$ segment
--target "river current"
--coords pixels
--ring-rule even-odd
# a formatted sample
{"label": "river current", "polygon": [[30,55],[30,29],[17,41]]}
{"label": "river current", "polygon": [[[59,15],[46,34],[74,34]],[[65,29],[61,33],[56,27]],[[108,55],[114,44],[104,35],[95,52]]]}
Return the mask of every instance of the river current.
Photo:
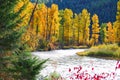
{"label": "river current", "polygon": [[94,68],[94,73],[99,73],[97,74],[104,72],[110,73],[114,72],[118,74],[116,76],[118,77],[114,80],[120,80],[120,70],[115,71],[116,63],[118,61],[114,60],[109,60],[97,58],[83,56],[79,56],[75,53],[78,52],[80,52],[85,50],[87,49],[67,49],[65,50],[55,50],[49,51],[37,52],[33,52],[33,55],[37,56],[42,59],[48,59],[49,57],[49,61],[47,61],[46,65],[45,63],[46,67],[41,71],[41,75],[46,76],[47,76],[52,72],[56,71],[56,72],[60,73],[61,76],[65,78],[67,78],[67,80],[69,80],[69,78],[70,74],[69,69],[73,69],[73,68],[78,66],[82,66],[83,70],[85,70],[92,71],[89,69]]}

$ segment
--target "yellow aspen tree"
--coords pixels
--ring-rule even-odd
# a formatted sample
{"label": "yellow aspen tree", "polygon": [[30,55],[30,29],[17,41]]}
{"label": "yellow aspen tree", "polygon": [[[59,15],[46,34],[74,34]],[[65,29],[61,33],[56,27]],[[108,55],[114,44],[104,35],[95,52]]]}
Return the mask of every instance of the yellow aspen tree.
{"label": "yellow aspen tree", "polygon": [[75,24],[74,22],[76,29],[76,33],[77,37],[76,35],[77,41],[77,45],[82,44],[83,44],[83,29],[82,16],[80,12],[79,14],[75,16],[75,20],[74,18]]}
{"label": "yellow aspen tree", "polygon": [[48,28],[47,33],[48,33],[47,36],[47,40],[50,41],[51,39],[51,37],[52,33],[51,35],[52,29],[52,24],[53,16],[52,16],[54,12],[52,12],[51,8],[48,8],[47,11],[48,11],[47,22],[48,26],[47,24],[47,30]]}
{"label": "yellow aspen tree", "polygon": [[51,16],[50,18],[51,14],[50,15],[51,8],[47,8],[46,21],[46,41],[49,42],[51,37],[51,26],[52,28],[51,23]]}
{"label": "yellow aspen tree", "polygon": [[71,29],[72,21],[73,13],[71,9],[65,9],[64,14],[64,25],[63,23],[64,29],[64,39],[66,44],[69,44],[70,43],[71,35],[72,34]]}
{"label": "yellow aspen tree", "polygon": [[47,42],[51,42],[53,43],[57,41],[58,40],[59,32],[59,20],[58,13],[59,15],[58,10],[58,6],[54,4],[50,7],[52,8],[48,8],[44,5],[46,4],[39,4],[37,7],[37,8],[34,13],[33,19],[32,19],[30,27],[28,32],[30,33],[30,38],[33,38],[31,39],[30,39],[26,42],[30,44],[28,45],[32,47],[31,48],[33,51],[38,45],[39,40],[45,41]]}
{"label": "yellow aspen tree", "polygon": [[114,43],[115,41],[115,33],[111,22],[108,22],[107,25],[107,37],[108,41],[107,39],[108,43]]}
{"label": "yellow aspen tree", "polygon": [[120,0],[118,0],[117,7],[117,11],[116,20],[114,24],[115,36],[116,34],[115,38],[115,41],[118,43],[120,43]]}
{"label": "yellow aspen tree", "polygon": [[79,28],[78,19],[78,15],[76,14],[74,14],[73,23],[72,27],[73,35],[72,34],[73,44],[74,44],[78,45],[79,43]]}
{"label": "yellow aspen tree", "polygon": [[37,17],[36,19],[37,15],[36,10],[32,21],[31,22],[29,27],[26,32],[23,36],[22,38],[23,42],[27,44],[29,48],[30,51],[31,49],[31,51],[36,49],[37,44],[38,42],[38,38],[36,34],[36,31],[37,21],[36,22]]}
{"label": "yellow aspen tree", "polygon": [[59,37],[59,24],[60,26],[59,22],[60,20],[58,16],[59,14],[58,9],[58,5],[54,4],[52,4],[50,11],[50,35],[51,33],[50,37],[50,41],[53,43],[57,41]]}
{"label": "yellow aspen tree", "polygon": [[85,45],[89,43],[89,35],[90,37],[89,33],[90,19],[90,13],[86,10],[88,9],[83,9],[81,15],[80,13],[81,18],[80,21],[81,19],[80,24],[81,29],[80,36],[81,34],[80,39],[80,44],[81,44]]}
{"label": "yellow aspen tree", "polygon": [[99,19],[97,15],[98,14],[94,14],[92,18],[92,39],[91,39],[93,44],[91,45],[96,45],[98,42],[99,34],[100,30],[99,25]]}
{"label": "yellow aspen tree", "polygon": [[[28,46],[30,50],[35,50],[36,42],[35,40],[38,40],[35,35],[35,29],[33,28],[33,24],[35,27],[36,23],[35,22],[37,21],[34,20],[32,20],[29,27],[23,35],[22,34],[21,40],[23,45],[28,45]],[[29,0],[22,0],[16,5],[15,10],[15,12],[18,12],[20,8],[23,8],[21,7],[25,4],[28,4],[25,6],[25,10],[20,14],[21,19],[24,15],[25,17],[23,18],[23,22],[24,23],[20,24],[17,25],[19,29],[19,26],[26,26],[27,25],[31,15],[32,11],[34,7],[33,3],[29,2]],[[36,13],[35,11],[35,14],[33,18],[35,19],[36,17],[35,18]],[[32,22],[34,21],[34,23]]]}
{"label": "yellow aspen tree", "polygon": [[[35,10],[32,20],[29,27],[27,29],[26,33],[23,34],[22,38],[23,44],[27,44],[29,48],[28,49],[32,51],[36,49],[38,45],[39,37],[36,33],[38,33],[36,31],[39,26],[38,24],[39,20],[38,14],[38,10],[36,10]],[[29,9],[33,10],[33,8],[34,4],[33,6],[31,2],[28,7]],[[38,5],[37,8],[38,9]],[[31,15],[31,14],[30,13],[30,15]],[[30,16],[29,15],[29,17],[30,17]]]}
{"label": "yellow aspen tree", "polygon": [[48,15],[47,10],[47,6],[44,4],[39,4],[39,8],[40,8],[38,15],[40,20],[39,20],[38,24],[40,28],[40,32],[39,35],[40,33],[40,38],[44,40],[46,40],[47,33],[46,35],[47,31],[47,25],[45,24],[48,24],[47,19],[47,13]]}
{"label": "yellow aspen tree", "polygon": [[[49,12],[50,9],[47,8],[47,6],[43,3],[42,4],[38,4],[38,6],[34,14],[36,14],[36,15],[34,15],[34,17],[31,23],[32,28],[34,25],[36,28],[39,28],[38,31],[37,35],[40,35],[40,39],[47,40],[47,36],[48,36],[48,23],[50,23],[48,22]],[[36,22],[36,20],[38,21]],[[36,16],[38,16],[36,17]],[[36,23],[34,24],[34,23]],[[37,24],[37,25],[36,24]],[[37,26],[37,27],[36,26]]]}

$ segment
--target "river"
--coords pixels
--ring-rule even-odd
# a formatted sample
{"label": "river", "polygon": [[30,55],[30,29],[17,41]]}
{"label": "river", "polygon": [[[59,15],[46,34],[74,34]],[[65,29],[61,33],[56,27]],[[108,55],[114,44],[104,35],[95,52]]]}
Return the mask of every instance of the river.
{"label": "river", "polygon": [[[68,79],[66,80],[69,80],[69,76],[72,74],[69,72],[69,68],[72,69],[75,67],[80,66],[82,66],[83,70],[86,70],[91,71],[91,70],[89,69],[94,68],[94,72],[94,73],[98,74],[104,72],[110,73],[114,72],[118,74],[116,74],[116,79],[114,80],[120,80],[120,70],[116,70],[115,72],[116,62],[118,61],[114,60],[108,60],[104,59],[96,58],[91,57],[79,56],[74,53],[86,50],[84,49],[67,49],[65,50],[55,50],[49,51],[37,52],[33,52],[33,55],[40,57],[42,59],[48,59],[49,57],[49,61],[45,64],[46,66],[41,72],[42,75],[44,76],[48,76],[51,72],[55,71],[59,72],[62,76],[63,77]],[[93,72],[91,73],[92,74]]]}

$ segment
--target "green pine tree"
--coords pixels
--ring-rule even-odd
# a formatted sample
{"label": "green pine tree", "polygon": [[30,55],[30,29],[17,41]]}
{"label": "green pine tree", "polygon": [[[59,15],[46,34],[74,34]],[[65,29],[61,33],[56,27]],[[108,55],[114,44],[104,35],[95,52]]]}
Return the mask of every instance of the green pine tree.
{"label": "green pine tree", "polygon": [[[38,75],[43,68],[45,67],[44,64],[47,60],[48,62],[48,59],[44,60],[40,60],[38,57],[34,57],[28,52],[23,52],[22,54],[18,54],[18,55],[15,54],[11,57],[10,58],[12,66],[9,68],[8,69],[9,73],[12,78],[14,78],[14,80],[36,80],[36,79],[38,76]],[[41,77],[43,76],[39,75],[39,78],[43,78]]]}
{"label": "green pine tree", "polygon": [[[25,9],[27,5],[26,0],[0,0],[0,32],[0,80],[34,80],[36,79],[36,75],[38,75],[40,70],[43,68],[43,64],[48,60],[40,60],[37,58],[32,56],[31,57],[29,52],[27,56],[26,53],[24,50],[21,50],[23,46],[23,44],[21,44],[21,40],[20,42],[23,33],[24,33],[29,26],[33,16],[35,10],[38,2],[38,0],[37,1],[33,10],[31,14],[30,20],[29,21],[27,25],[25,25],[25,28],[23,25],[18,27],[23,21],[26,15],[24,15],[21,17],[20,15]],[[21,1],[25,2],[25,4],[16,12],[15,13],[14,9],[18,2]],[[11,53],[15,53],[15,55],[13,54],[11,54]],[[10,53],[10,54],[10,56],[7,54]],[[19,50],[19,54],[18,52]]]}
{"label": "green pine tree", "polygon": [[9,67],[10,62],[8,58],[5,58],[10,54],[11,56],[11,53],[15,52],[19,49],[21,44],[19,43],[21,43],[20,39],[23,33],[23,28],[25,27],[19,26],[21,27],[16,27],[23,22],[23,18],[26,16],[24,15],[21,17],[20,15],[24,9],[25,9],[27,4],[23,5],[18,12],[15,12],[15,7],[20,0],[0,0],[0,79],[7,80],[11,80],[8,73],[6,71],[7,67]]}
{"label": "green pine tree", "polygon": [[16,51],[20,46],[20,39],[23,32],[23,27],[19,27],[18,29],[17,25],[21,23],[22,23],[22,19],[23,19],[25,15],[21,17],[20,14],[24,9],[25,9],[26,5],[22,6],[20,10],[17,12],[14,11],[15,5],[20,1],[18,0],[1,0],[0,3],[0,19],[1,17],[0,22],[0,53],[4,55],[4,53],[6,53],[10,51],[10,52],[12,51]]}
{"label": "green pine tree", "polygon": [[106,23],[102,23],[100,29],[100,41],[102,45],[105,41],[106,31],[107,24]]}

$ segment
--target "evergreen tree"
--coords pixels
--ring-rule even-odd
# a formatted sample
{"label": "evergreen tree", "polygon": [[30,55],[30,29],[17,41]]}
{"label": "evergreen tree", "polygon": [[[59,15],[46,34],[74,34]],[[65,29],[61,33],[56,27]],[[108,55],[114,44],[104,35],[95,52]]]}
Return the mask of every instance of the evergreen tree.
{"label": "evergreen tree", "polygon": [[17,26],[21,23],[22,23],[22,19],[23,19],[25,15],[24,14],[21,18],[20,14],[24,9],[26,6],[27,5],[23,5],[20,9],[20,10],[16,12],[14,11],[15,5],[20,1],[18,0],[1,0],[0,7],[0,19],[1,17],[0,22],[0,52],[1,54],[4,53],[11,51],[16,51],[20,46],[20,40],[23,30],[23,26],[22,28]]}
{"label": "evergreen tree", "polygon": [[100,27],[100,42],[102,45],[105,41],[106,35],[106,30],[107,24],[106,23],[102,23]]}
{"label": "evergreen tree", "polygon": [[6,56],[11,55],[11,53],[18,51],[18,48],[19,50],[21,44],[20,43],[20,39],[23,32],[24,27],[22,27],[18,26],[22,23],[22,20],[25,16],[26,15],[20,16],[21,12],[22,13],[25,8],[27,4],[23,5],[18,11],[15,11],[15,6],[18,4],[20,0],[1,0],[0,3],[0,19],[1,17],[0,22],[0,79],[9,80],[11,80],[8,78],[10,78],[8,73],[5,72],[7,68],[9,63],[10,63],[9,59],[6,59]]}
{"label": "evergreen tree", "polygon": [[64,10],[60,10],[59,13],[60,22],[59,33],[59,40],[60,46],[59,44],[60,48],[63,48],[64,44],[64,25],[63,27],[64,21],[64,17],[63,19],[64,14]]}
{"label": "evergreen tree", "polygon": [[[40,61],[38,58],[32,56],[28,56],[24,50],[21,50],[22,45],[20,40],[21,40],[22,35],[26,30],[29,26],[33,16],[38,0],[37,1],[35,6],[33,10],[29,21],[28,24],[24,25],[23,26],[23,21],[26,16],[26,14],[22,14],[24,10],[26,10],[27,5],[29,0],[1,0],[0,7],[0,40],[0,80],[31,80],[29,79],[34,80],[36,79],[36,75],[40,73],[38,72],[44,67],[42,66],[47,60]],[[19,4],[20,1],[21,1],[25,4],[20,7],[16,5]],[[16,6],[20,8],[16,11],[15,8]],[[15,51],[20,51],[19,53]],[[15,57],[14,54],[11,53],[15,53]],[[16,54],[17,53],[19,54]]]}
{"label": "evergreen tree", "polygon": [[[40,60],[38,57],[34,57],[28,52],[23,52],[22,54],[18,54],[18,55],[15,54],[11,57],[10,57],[12,68],[11,66],[8,70],[10,74],[11,77],[15,79],[13,80],[36,80],[36,79],[38,76],[38,75],[40,72],[45,66],[42,65],[49,59],[44,60]],[[39,79],[40,78],[41,78],[43,77],[39,75]]]}

